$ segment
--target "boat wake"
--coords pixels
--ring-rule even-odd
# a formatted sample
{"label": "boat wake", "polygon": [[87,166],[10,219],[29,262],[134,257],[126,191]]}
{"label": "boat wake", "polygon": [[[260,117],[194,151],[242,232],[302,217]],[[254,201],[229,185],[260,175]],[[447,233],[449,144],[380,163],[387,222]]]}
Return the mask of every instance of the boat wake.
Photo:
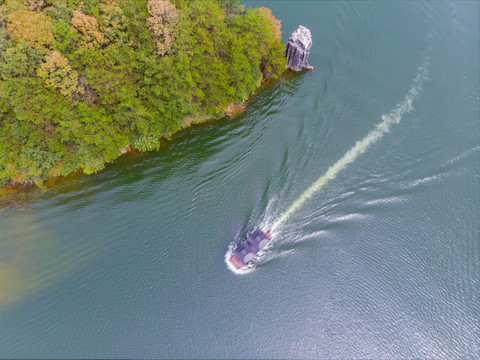
{"label": "boat wake", "polygon": [[292,215],[302,207],[306,201],[319,191],[331,180],[335,179],[338,173],[345,168],[348,164],[352,163],[371,146],[384,136],[384,134],[389,132],[391,125],[399,123],[403,115],[413,110],[413,103],[418,97],[423,86],[423,82],[428,79],[428,73],[427,69],[429,62],[429,56],[426,56],[422,64],[418,68],[419,72],[413,81],[414,83],[406,95],[403,101],[396,105],[393,111],[387,114],[381,116],[382,121],[361,140],[356,143],[352,148],[345,153],[343,157],[330,167],[325,174],[320,177],[295,200],[291,205],[272,225],[272,231],[274,231],[288,219]]}
{"label": "boat wake", "polygon": [[236,274],[241,275],[251,273],[260,264],[265,261],[266,256],[270,249],[274,248],[280,237],[279,230],[286,221],[305,204],[305,202],[323,188],[331,180],[335,179],[338,173],[352,163],[370,147],[390,131],[391,126],[400,122],[404,114],[411,112],[413,109],[413,103],[418,97],[423,87],[423,83],[428,79],[428,72],[427,70],[430,58],[428,55],[432,48],[428,48],[423,62],[418,68],[418,73],[414,79],[411,87],[407,93],[403,101],[397,104],[393,110],[389,113],[381,116],[382,121],[363,138],[359,141],[349,150],[321,176],[304,191],[278,218],[273,221],[265,221],[259,227],[270,228],[272,235],[272,239],[265,249],[261,250],[253,260],[241,269],[237,269],[229,260],[236,246],[235,242],[230,243],[225,257],[225,261],[229,269]]}

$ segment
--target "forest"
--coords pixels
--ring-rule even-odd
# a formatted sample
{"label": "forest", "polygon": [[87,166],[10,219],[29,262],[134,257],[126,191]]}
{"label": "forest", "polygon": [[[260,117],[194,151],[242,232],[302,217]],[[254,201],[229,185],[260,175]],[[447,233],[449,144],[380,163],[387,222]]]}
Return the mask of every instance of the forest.
{"label": "forest", "polygon": [[278,76],[285,68],[284,47],[280,39],[280,23],[267,8],[249,8],[233,0],[0,0],[0,186],[7,184],[35,184],[41,186],[48,177],[65,176],[79,169],[88,174],[94,173],[129,150],[148,151],[160,148],[160,138],[166,138],[192,123],[224,115],[229,106],[244,101],[266,79]]}

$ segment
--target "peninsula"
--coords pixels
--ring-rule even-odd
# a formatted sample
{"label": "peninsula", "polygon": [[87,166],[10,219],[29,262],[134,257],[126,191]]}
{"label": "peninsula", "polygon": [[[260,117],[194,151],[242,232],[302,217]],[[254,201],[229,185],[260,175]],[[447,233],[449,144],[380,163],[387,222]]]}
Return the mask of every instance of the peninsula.
{"label": "peninsula", "polygon": [[276,76],[285,70],[285,47],[280,40],[280,23],[267,8],[246,8],[236,0],[0,0],[0,186],[7,184],[41,184],[46,178],[68,174],[80,168],[86,174],[94,173],[130,149],[148,151],[160,147],[160,138],[166,138],[192,123],[224,115],[234,104],[243,102],[265,79]]}

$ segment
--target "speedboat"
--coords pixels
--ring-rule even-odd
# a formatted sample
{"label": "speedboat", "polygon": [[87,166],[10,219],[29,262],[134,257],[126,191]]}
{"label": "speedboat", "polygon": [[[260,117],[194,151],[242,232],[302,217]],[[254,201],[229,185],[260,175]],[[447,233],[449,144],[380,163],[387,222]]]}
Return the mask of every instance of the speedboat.
{"label": "speedboat", "polygon": [[271,239],[271,235],[268,229],[264,230],[258,228],[248,236],[246,240],[239,244],[237,248],[234,250],[232,255],[230,258],[230,262],[234,264],[237,269],[240,269],[253,259],[256,254],[268,244]]}

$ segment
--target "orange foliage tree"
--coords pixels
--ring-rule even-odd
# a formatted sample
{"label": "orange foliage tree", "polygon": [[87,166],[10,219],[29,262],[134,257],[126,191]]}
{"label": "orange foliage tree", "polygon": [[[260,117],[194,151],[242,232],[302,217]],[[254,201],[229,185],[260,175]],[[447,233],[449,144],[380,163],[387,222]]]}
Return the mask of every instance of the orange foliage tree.
{"label": "orange foliage tree", "polygon": [[77,10],[73,10],[72,27],[79,32],[82,36],[82,42],[85,47],[99,46],[104,42],[104,38],[103,34],[100,30],[97,20],[92,16],[87,15]]}
{"label": "orange foliage tree", "polygon": [[275,18],[272,13],[271,9],[264,7],[260,7],[259,9],[260,13],[268,19],[272,27],[275,38],[280,39],[281,35],[281,20]]}
{"label": "orange foliage tree", "polygon": [[168,53],[177,35],[177,28],[179,21],[179,13],[174,4],[167,0],[148,0],[147,6],[149,13],[152,16],[146,19],[148,28],[152,31],[155,36],[155,41],[157,48],[157,54],[162,56]]}

